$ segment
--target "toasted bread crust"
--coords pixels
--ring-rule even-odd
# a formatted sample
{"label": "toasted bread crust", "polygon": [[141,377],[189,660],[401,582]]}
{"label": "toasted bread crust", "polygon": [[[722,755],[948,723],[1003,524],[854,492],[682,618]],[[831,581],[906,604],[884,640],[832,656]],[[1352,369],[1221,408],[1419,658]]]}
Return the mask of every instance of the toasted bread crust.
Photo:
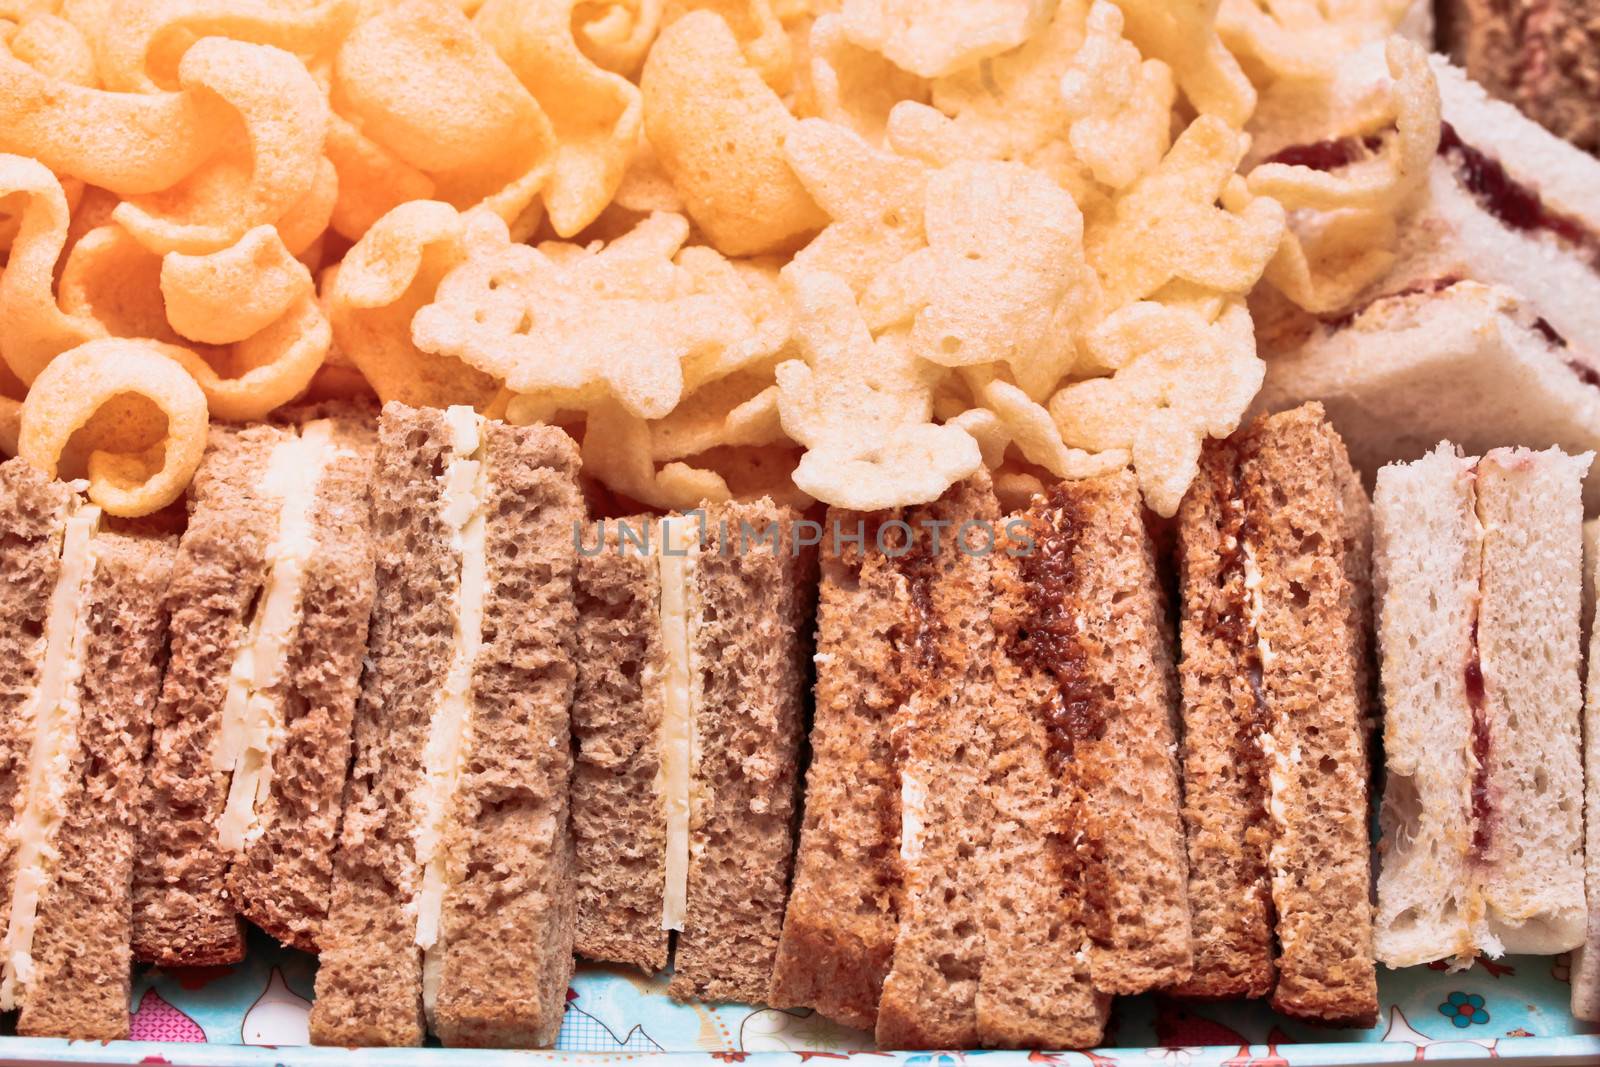
{"label": "toasted bread crust", "polygon": [[258,814],[262,832],[234,862],[229,877],[229,891],[241,914],[283,942],[306,951],[316,951],[318,929],[326,915],[334,847],[349,759],[351,730],[375,589],[369,523],[370,485],[377,435],[369,417],[317,412],[333,418],[335,440],[343,454],[326,469],[318,485],[312,520],[318,543],[302,577],[301,615],[286,667],[285,737],[274,757],[270,791]]}
{"label": "toasted bread crust", "polygon": [[131,888],[135,838],[151,712],[160,689],[166,638],[164,597],[177,546],[168,539],[123,536],[101,532],[95,539],[96,560],[84,622],[86,635],[77,742],[63,820],[56,834],[56,875],[40,899],[32,951],[34,970],[23,992],[16,1032],[25,1036],[55,1036],[83,1040],[122,1040],[128,1036],[131,963]]}
{"label": "toasted bread crust", "polygon": [[[825,522],[817,626],[817,672],[811,754],[795,872],[767,1002],[776,1008],[807,1006],[844,1025],[870,1030],[876,1023],[879,995],[893,955],[897,919],[900,819],[898,779],[889,732],[890,722],[905,697],[905,622],[911,614],[908,585],[891,558],[875,547],[882,523],[898,513],[865,514],[830,508]],[[860,527],[865,545],[834,538],[835,529],[851,535]]]}
{"label": "toasted bread crust", "polygon": [[946,522],[951,531],[967,519],[997,523],[999,512],[987,474],[981,472],[910,515],[919,541],[899,562],[908,579],[913,611],[909,624],[908,698],[893,718],[891,732],[904,802],[908,789],[921,803],[920,829],[914,822],[910,846],[902,845],[903,877],[892,965],[882,987],[876,1029],[877,1045],[891,1049],[975,1047],[979,1042],[977,996],[984,949],[982,922],[983,872],[976,859],[989,846],[990,802],[985,789],[990,743],[985,717],[993,696],[996,636],[988,613],[992,562],[985,556],[954,551],[947,538],[935,554],[924,522]]}
{"label": "toasted bread crust", "polygon": [[484,456],[492,488],[487,502],[489,589],[484,601],[483,646],[473,667],[471,744],[445,840],[453,881],[445,893],[440,930],[445,958],[433,1024],[442,1042],[454,1046],[532,1048],[553,1046],[561,1024],[573,963],[575,911],[575,861],[569,822],[569,783],[572,771],[569,712],[575,680],[574,532],[584,513],[577,485],[578,451],[570,437],[556,427],[513,427],[489,421],[484,428]]}
{"label": "toasted bread crust", "polygon": [[577,562],[575,592],[578,613],[577,676],[571,721],[577,748],[571,798],[577,869],[576,951],[591,959],[631,964],[651,973],[668,963],[669,935],[661,926],[665,875],[665,816],[656,783],[661,764],[658,738],[662,714],[659,680],[665,660],[659,617],[659,574],[656,561],[639,549],[638,540],[655,520],[649,516],[636,516],[605,524],[604,540],[596,544],[588,532]]}
{"label": "toasted bread crust", "polygon": [[1200,998],[1263,997],[1274,986],[1273,917],[1267,858],[1272,832],[1267,810],[1267,767],[1260,736],[1265,708],[1258,705],[1252,673],[1260,670],[1259,656],[1244,634],[1245,575],[1238,540],[1245,526],[1238,442],[1232,439],[1207,441],[1197,476],[1182,504],[1178,515],[1182,602],[1183,769],[1189,865],[1189,895],[1194,917],[1195,957],[1193,978],[1172,988],[1175,995]]}
{"label": "toasted bread crust", "polygon": [[[794,542],[795,511],[764,500],[707,507],[699,559],[693,570],[696,596],[705,609],[694,631],[701,676],[693,683],[704,693],[695,726],[697,742],[685,924],[677,940],[674,977],[668,991],[675,998],[759,1002],[766,997],[774,968],[791,870],[798,799],[800,745],[813,599],[815,555]],[[777,546],[758,536],[771,525],[781,534]],[[747,545],[741,542],[741,522],[751,527]]]}
{"label": "toasted bread crust", "polygon": [[213,427],[207,455],[191,488],[192,511],[169,588],[171,639],[170,661],[153,719],[150,776],[134,878],[134,952],[137,959],[162,965],[213,965],[239,961],[245,952],[242,929],[226,884],[232,857],[217,841],[216,821],[226,802],[230,773],[211,766],[232,659],[248,624],[250,611],[269,573],[268,551],[275,529],[275,508],[258,490],[274,444],[285,432],[263,424],[244,429]]}

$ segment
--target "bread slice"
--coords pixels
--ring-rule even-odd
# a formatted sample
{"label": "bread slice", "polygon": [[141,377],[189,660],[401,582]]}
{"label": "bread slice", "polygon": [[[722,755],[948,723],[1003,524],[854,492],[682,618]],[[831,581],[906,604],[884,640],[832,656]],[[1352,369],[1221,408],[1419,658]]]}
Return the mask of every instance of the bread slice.
{"label": "bread slice", "polygon": [[217,963],[241,958],[244,946],[236,914],[248,915],[281,940],[312,949],[327,903],[332,851],[348,759],[349,733],[373,592],[371,551],[367,531],[367,487],[375,442],[370,415],[358,408],[306,421],[302,426],[217,429],[194,490],[173,584],[172,660],[155,717],[152,780],[136,877],[135,952],[142,959],[171,965]]}
{"label": "bread slice", "polygon": [[675,998],[761,1002],[771,984],[788,890],[798,809],[799,755],[815,593],[815,554],[796,538],[797,513],[766,499],[708,506],[699,522],[689,575],[689,680],[694,705],[687,894],[683,927],[676,940],[675,972],[668,991]]}
{"label": "bread slice", "polygon": [[891,961],[896,933],[900,830],[899,784],[889,726],[905,697],[905,654],[911,608],[909,588],[893,558],[878,546],[902,520],[898,512],[860,513],[834,508],[825,516],[817,626],[815,716],[810,735],[811,760],[806,773],[804,814],[794,875],[767,1003],[777,1008],[808,1007],[844,1025],[871,1030],[876,1024],[880,992]]}
{"label": "bread slice", "polygon": [[38,899],[30,975],[23,986],[16,1032],[26,1036],[52,1036],[86,1040],[119,1040],[128,1037],[131,963],[131,895],[135,837],[151,712],[159,692],[166,644],[164,597],[177,547],[170,539],[102,532],[95,537],[95,563],[86,605],[79,717],[70,761],[65,770],[64,818],[56,831],[54,876]]}
{"label": "bread slice", "polygon": [[357,708],[353,765],[311,1020],[311,1037],[317,1044],[419,1045],[428,1024],[446,1045],[548,1047],[559,1029],[572,962],[575,884],[568,804],[571,763],[569,710],[574,684],[574,533],[582,517],[575,445],[557,428],[513,428],[458,408],[444,412],[390,403],[381,417],[374,499],[378,590],[370,634],[367,677]]}
{"label": "bread slice", "polygon": [[1600,628],[1594,607],[1600,587],[1600,520],[1591,520],[1584,525],[1585,543],[1584,562],[1586,601],[1586,614],[1589,619],[1587,677],[1584,711],[1584,741],[1586,792],[1585,854],[1588,912],[1584,944],[1574,953],[1571,975],[1572,987],[1571,1008],[1576,1019],[1600,1023],[1600,643]]}
{"label": "bread slice", "polygon": [[[1445,278],[1417,289],[1375,299],[1351,317],[1313,326],[1304,342],[1269,359],[1263,388],[1255,403],[1255,411],[1285,410],[1318,399],[1348,446],[1352,461],[1369,481],[1386,462],[1419,459],[1441,440],[1451,440],[1477,456],[1494,447],[1514,443],[1579,452],[1600,447],[1600,351],[1582,352],[1577,346],[1583,335],[1572,334],[1563,342],[1544,325],[1533,305],[1507,288]],[[1584,489],[1588,510],[1600,509],[1600,478],[1591,478]]]}
{"label": "bread slice", "polygon": [[987,474],[982,472],[948,490],[939,501],[910,510],[907,519],[916,540],[896,561],[906,579],[912,612],[906,652],[907,698],[892,719],[890,731],[899,776],[901,885],[897,929],[891,966],[882,986],[875,1032],[880,1049],[969,1048],[979,1045],[978,992],[984,957],[984,872],[980,857],[989,846],[992,802],[987,785],[992,746],[986,717],[994,702],[996,637],[989,611],[993,565],[989,556],[951,550],[948,535],[938,552],[930,545],[933,529],[955,530],[968,521],[999,528],[999,508]]}
{"label": "bread slice", "polygon": [[1243,492],[1242,440],[1209,441],[1201,457],[1199,472],[1179,509],[1183,731],[1184,813],[1189,863],[1189,892],[1195,941],[1193,975],[1172,989],[1176,995],[1200,998],[1253,998],[1268,995],[1274,984],[1274,917],[1267,859],[1273,835],[1268,804],[1270,789],[1262,738],[1269,726],[1261,679],[1262,665],[1258,639],[1247,623],[1246,569],[1241,543],[1249,527]]}
{"label": "bread slice", "polygon": [[1488,728],[1487,780],[1488,809],[1478,817],[1489,833],[1481,853],[1486,869],[1483,885],[1489,951],[1553,954],[1581,945],[1586,921],[1583,862],[1582,690],[1579,672],[1578,615],[1581,592],[1581,481],[1593,457],[1497,448],[1477,465],[1477,510],[1484,534],[1479,640]]}
{"label": "bread slice", "polygon": [[165,632],[162,599],[173,547],[160,538],[127,536],[107,531],[99,508],[79,496],[82,487],[50,480],[19,458],[0,465],[0,603],[7,612],[8,667],[0,674],[0,784],[5,791],[0,878],[0,1006],[21,1009],[18,1033],[104,1040],[126,1037],[128,1026],[130,907],[134,819],[150,710],[159,683]]}
{"label": "bread slice", "polygon": [[660,782],[666,653],[660,615],[661,578],[653,547],[661,529],[656,519],[640,515],[598,524],[593,543],[580,544],[575,580],[579,650],[571,720],[576,751],[571,797],[577,873],[576,951],[589,959],[630,964],[652,973],[667,966],[671,936],[662,924],[666,871],[666,819]]}
{"label": "bread slice", "polygon": [[1110,991],[1169,985],[1188,975],[1192,957],[1177,766],[1173,757],[1177,696],[1169,623],[1136,480],[1126,472],[1085,481],[1061,483],[1005,523],[1015,548],[995,556],[996,619],[1000,648],[996,698],[991,715],[993,826],[985,860],[985,954],[979,993],[979,1026],[984,1042],[1006,1047],[1091,1047],[1103,1036]]}
{"label": "bread slice", "polygon": [[1385,779],[1375,935],[1376,957],[1391,968],[1456,957],[1469,959],[1477,952],[1474,932],[1483,922],[1482,895],[1475,889],[1473,799],[1480,762],[1474,744],[1485,728],[1478,636],[1483,547],[1474,480],[1475,461],[1463,457],[1453,446],[1443,445],[1414,463],[1387,466],[1379,472],[1374,499],[1374,570],[1384,714]]}

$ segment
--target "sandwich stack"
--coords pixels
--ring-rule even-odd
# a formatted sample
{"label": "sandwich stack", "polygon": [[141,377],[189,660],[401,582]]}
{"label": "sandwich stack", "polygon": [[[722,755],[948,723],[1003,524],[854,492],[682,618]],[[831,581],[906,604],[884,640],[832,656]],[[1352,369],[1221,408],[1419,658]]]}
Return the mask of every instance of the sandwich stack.
{"label": "sandwich stack", "polygon": [[577,569],[579,664],[572,725],[578,748],[571,803],[577,854],[577,949],[582,956],[658,970],[674,959],[673,997],[762,1002],[773,970],[793,850],[814,553],[795,539],[797,513],[763,501],[717,504],[687,515],[641,516],[601,523],[593,543],[583,545]]}
{"label": "sandwich stack", "polygon": [[1582,944],[1588,919],[1584,879],[1580,650],[1582,480],[1593,457],[1506,448],[1470,459],[1446,443],[1417,462],[1383,468],[1375,496],[1375,556],[1387,768],[1376,928],[1378,957],[1395,968],[1439,960],[1467,963],[1478,953],[1562,953]]}
{"label": "sandwich stack", "polygon": [[818,633],[818,699],[806,805],[795,878],[769,997],[774,1006],[809,1005],[850,1025],[873,1025],[881,1047],[1088,1046],[1102,1037],[1110,992],[1144,991],[1185,980],[1192,964],[1174,746],[1175,684],[1162,600],[1136,485],[1127,474],[1060,486],[1027,511],[1003,517],[986,476],[975,476],[931,504],[894,514],[828,513]]}
{"label": "sandwich stack", "polygon": [[367,499],[373,444],[371,413],[358,409],[307,410],[296,424],[216,428],[192,489],[189,522],[180,544],[170,587],[171,656],[154,716],[151,758],[135,878],[133,947],[136,958],[165,965],[211,965],[243,958],[242,915],[286,943],[315,950],[326,911],[354,711],[373,593]]}
{"label": "sandwich stack", "polygon": [[166,628],[163,600],[175,554],[169,538],[132,531],[115,532],[78,486],[48,480],[21,459],[0,463],[0,607],[7,621],[5,666],[0,675],[0,797],[5,847],[0,870],[0,915],[4,937],[0,971],[0,1010],[20,1009],[18,1034],[106,1040],[128,1037],[133,870],[139,798],[152,709],[161,685]]}
{"label": "sandwich stack", "polygon": [[318,940],[322,952],[310,1025],[315,1044],[418,1045],[428,1029],[449,1045],[549,1047],[559,1028],[573,962],[575,861],[568,822],[569,712],[575,676],[574,531],[581,518],[577,449],[563,431],[548,427],[517,428],[479,416],[469,408],[417,409],[392,401],[380,417],[372,502],[377,569],[366,677],[355,712],[354,751],[328,915]]}
{"label": "sandwich stack", "polygon": [[1197,997],[1253,997],[1271,993],[1272,1007],[1289,1015],[1369,1027],[1378,1010],[1369,903],[1370,857],[1367,829],[1368,553],[1369,505],[1340,440],[1315,404],[1260,419],[1230,439],[1207,442],[1199,474],[1180,510],[1184,794],[1196,939],[1194,975],[1174,992]]}

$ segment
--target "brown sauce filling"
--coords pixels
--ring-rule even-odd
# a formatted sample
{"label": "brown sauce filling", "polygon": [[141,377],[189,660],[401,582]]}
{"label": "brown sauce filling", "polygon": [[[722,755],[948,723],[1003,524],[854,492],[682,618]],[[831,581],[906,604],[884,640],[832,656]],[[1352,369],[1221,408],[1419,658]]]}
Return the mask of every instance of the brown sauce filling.
{"label": "brown sauce filling", "polygon": [[1056,684],[1050,703],[1040,711],[1047,738],[1047,759],[1052,773],[1060,777],[1066,765],[1076,759],[1080,745],[1101,740],[1107,724],[1097,691],[1089,679],[1087,651],[1080,635],[1075,609],[1081,580],[1076,567],[1075,544],[1085,526],[1065,488],[1054,486],[1044,504],[1030,515],[1035,549],[1019,559],[1027,617],[1026,631],[1014,648],[1014,659],[1026,669],[1054,677]]}

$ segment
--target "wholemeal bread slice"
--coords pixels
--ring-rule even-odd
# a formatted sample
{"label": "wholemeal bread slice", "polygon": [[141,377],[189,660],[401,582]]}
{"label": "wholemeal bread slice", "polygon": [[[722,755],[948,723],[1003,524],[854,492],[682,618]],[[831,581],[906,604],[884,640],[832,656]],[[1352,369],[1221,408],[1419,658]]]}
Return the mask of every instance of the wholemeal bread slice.
{"label": "wholemeal bread slice", "polygon": [[576,747],[572,792],[572,825],[577,866],[576,947],[579,954],[594,960],[628,963],[652,973],[668,965],[670,933],[663,927],[666,821],[661,785],[663,712],[666,659],[660,615],[660,575],[657,558],[650,549],[661,528],[651,516],[636,516],[599,524],[594,544],[580,544],[575,581],[580,650],[571,719]]}
{"label": "wholemeal bread slice", "polygon": [[375,443],[370,413],[360,408],[317,411],[301,425],[218,428],[196,481],[172,587],[173,656],[154,724],[152,781],[136,878],[135,951],[140,958],[163,963],[216,963],[239,958],[244,950],[236,914],[248,915],[270,933],[301,948],[313,948],[326,908],[333,846],[348,760],[349,734],[373,592],[366,494]]}
{"label": "wholemeal bread slice", "polygon": [[0,1008],[21,1010],[18,1033],[110,1041],[127,1035],[132,839],[151,704],[159,684],[165,630],[161,600],[171,563],[171,544],[158,537],[127,536],[107,531],[99,508],[81,497],[81,487],[53,481],[19,458],[0,465],[0,604],[7,612],[7,667],[0,674],[0,785],[6,794],[0,831]]}
{"label": "wholemeal bread slice", "polygon": [[884,524],[901,521],[897,513],[860,513],[830,508],[824,524],[817,626],[815,717],[810,736],[811,760],[806,774],[804,811],[794,876],[767,1003],[775,1007],[808,1007],[849,1027],[874,1028],[881,989],[893,952],[897,922],[900,826],[899,787],[889,724],[905,697],[905,654],[911,608],[908,585],[892,558],[878,544],[894,531]]}
{"label": "wholemeal bread slice", "polygon": [[799,753],[814,595],[815,554],[795,538],[796,513],[765,498],[753,502],[712,505],[704,510],[688,576],[691,626],[688,637],[694,712],[686,909],[675,949],[675,973],[668,990],[673,997],[758,1002],[765,998],[772,978],[787,895],[798,811]]}
{"label": "wholemeal bread slice", "polygon": [[1379,472],[1374,497],[1374,573],[1384,712],[1385,779],[1375,933],[1376,958],[1394,968],[1454,957],[1471,958],[1476,952],[1474,931],[1483,921],[1482,897],[1473,887],[1474,794],[1481,763],[1476,741],[1487,736],[1478,641],[1480,588],[1483,564],[1483,530],[1478,520],[1473,461],[1446,444],[1415,463],[1390,465]]}
{"label": "wholemeal bread slice", "polygon": [[94,538],[94,570],[81,623],[84,635],[78,718],[62,803],[64,815],[56,831],[53,877],[39,897],[31,953],[31,973],[23,984],[17,1030],[22,1035],[68,1037],[81,1040],[116,1040],[128,1037],[131,963],[131,896],[135,835],[151,712],[160,688],[166,637],[164,597],[176,550],[170,539],[102,532]]}
{"label": "wholemeal bread slice", "polygon": [[1268,715],[1261,741],[1267,760],[1273,837],[1268,856],[1279,953],[1272,1006],[1288,1015],[1369,1026],[1378,1013],[1370,904],[1370,849],[1367,826],[1368,764],[1366,745],[1368,624],[1364,598],[1370,545],[1370,508],[1340,441],[1316,404],[1258,419],[1244,436],[1242,497],[1249,528],[1241,546],[1247,563],[1248,610],[1262,655],[1262,692]]}
{"label": "wholemeal bread slice", "polygon": [[931,546],[932,529],[954,530],[967,521],[999,526],[999,509],[987,474],[982,472],[948,490],[938,501],[911,510],[906,517],[915,539],[896,561],[906,579],[912,611],[905,658],[907,697],[891,721],[890,732],[899,777],[901,886],[893,958],[882,987],[875,1032],[880,1049],[967,1048],[979,1045],[978,990],[984,955],[983,870],[980,857],[989,844],[991,798],[986,787],[992,744],[985,719],[994,695],[996,638],[990,611],[992,561],[988,556],[951,550],[948,536],[938,551]]}
{"label": "wholemeal bread slice", "polygon": [[1272,835],[1268,806],[1268,774],[1261,739],[1269,723],[1261,689],[1261,656],[1256,636],[1247,623],[1246,576],[1241,542],[1246,530],[1240,441],[1224,440],[1207,443],[1196,478],[1180,506],[1178,539],[1180,562],[1184,797],[1195,957],[1192,977],[1172,989],[1176,995],[1205,998],[1264,997],[1274,985],[1273,913],[1267,857]]}
{"label": "wholemeal bread slice", "polygon": [[513,428],[458,408],[443,412],[390,403],[379,424],[379,475],[373,485],[378,589],[369,642],[369,671],[356,712],[356,748],[311,1020],[316,1044],[419,1044],[427,1023],[447,1045],[547,1047],[559,1029],[572,965],[575,884],[568,806],[571,765],[569,709],[574,683],[574,531],[582,516],[575,445],[556,428]]}

